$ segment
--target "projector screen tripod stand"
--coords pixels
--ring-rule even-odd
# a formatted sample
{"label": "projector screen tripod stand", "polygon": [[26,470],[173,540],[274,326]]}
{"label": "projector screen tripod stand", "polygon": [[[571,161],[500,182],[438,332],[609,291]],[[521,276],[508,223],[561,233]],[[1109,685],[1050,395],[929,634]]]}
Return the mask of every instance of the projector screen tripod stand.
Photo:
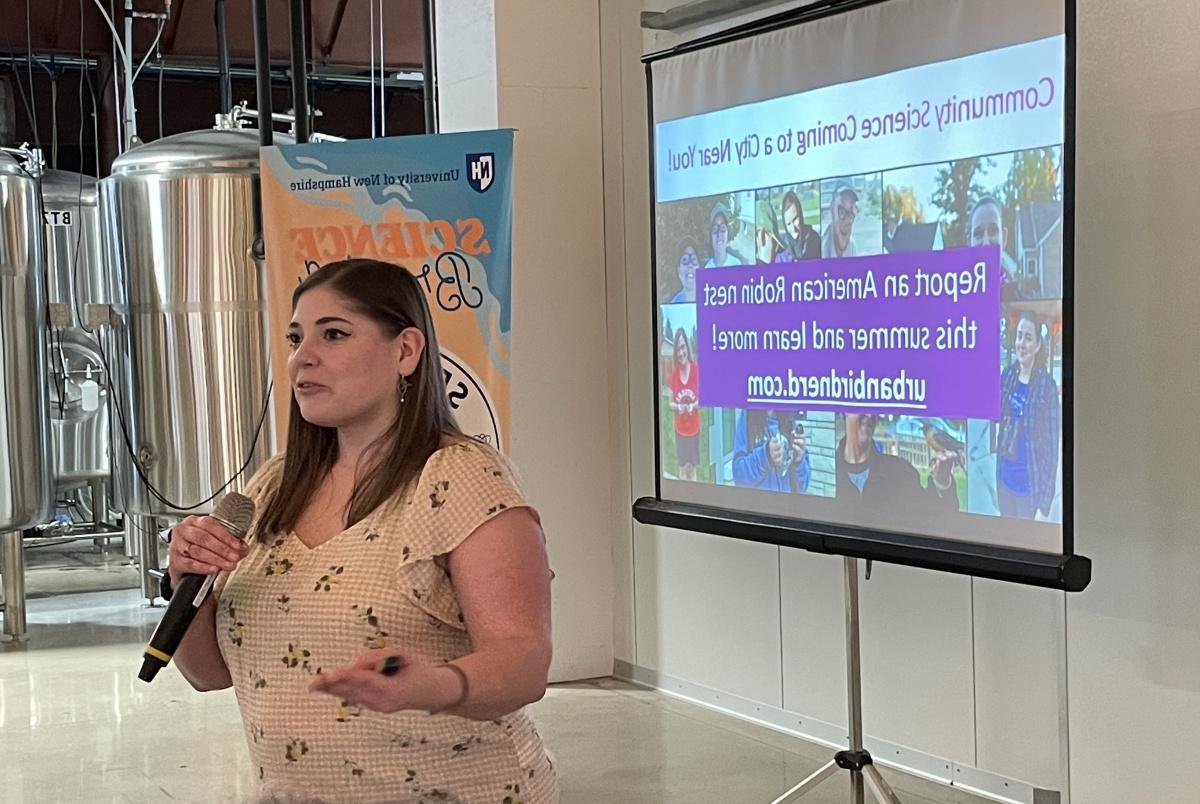
{"label": "projector screen tripod stand", "polygon": [[859,559],[844,556],[846,619],[846,643],[849,739],[849,750],[839,752],[827,763],[807,778],[775,800],[772,804],[793,804],[841,769],[849,771],[851,778],[851,803],[865,804],[864,787],[870,791],[872,799],[880,804],[901,804],[880,774],[869,753],[863,746],[858,570]]}

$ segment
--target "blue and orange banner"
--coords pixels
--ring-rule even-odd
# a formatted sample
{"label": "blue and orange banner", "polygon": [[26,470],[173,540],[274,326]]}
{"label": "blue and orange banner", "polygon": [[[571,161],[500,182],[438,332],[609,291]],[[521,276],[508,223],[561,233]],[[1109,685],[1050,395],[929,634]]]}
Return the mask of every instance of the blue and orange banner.
{"label": "blue and orange banner", "polygon": [[[513,131],[502,130],[269,147],[262,150],[262,200],[271,332],[283,333],[290,318],[291,294],[298,283],[320,265],[354,256],[389,261],[412,272],[425,290],[438,335],[448,397],[462,431],[507,452],[510,397],[512,174]],[[272,348],[275,389],[287,389],[285,349]],[[284,432],[289,394],[275,392],[277,423]]]}

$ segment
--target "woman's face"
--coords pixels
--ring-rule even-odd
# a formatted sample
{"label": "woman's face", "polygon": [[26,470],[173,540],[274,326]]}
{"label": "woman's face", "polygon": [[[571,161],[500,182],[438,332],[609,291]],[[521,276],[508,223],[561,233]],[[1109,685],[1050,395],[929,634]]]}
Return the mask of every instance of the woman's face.
{"label": "woman's face", "polygon": [[856,446],[858,450],[865,452],[873,443],[878,417],[873,415],[846,414],[845,418],[846,436],[847,440]]}
{"label": "woman's face", "polygon": [[698,257],[694,249],[688,245],[681,256],[678,266],[678,274],[684,294],[690,300],[694,300],[696,287],[696,272],[700,265]]}
{"label": "woman's face", "polygon": [[319,426],[337,428],[362,424],[387,423],[396,415],[399,398],[398,385],[401,374],[410,362],[403,334],[390,338],[377,323],[347,306],[343,299],[327,286],[319,286],[304,293],[298,301],[287,333],[291,353],[288,359],[288,373],[301,414],[306,421]]}
{"label": "woman's face", "polygon": [[726,218],[723,214],[719,214],[712,220],[711,231],[711,238],[714,254],[723,258],[727,247],[729,232],[728,222]]}
{"label": "woman's face", "polygon": [[972,246],[993,245],[1004,247],[1004,236],[1001,213],[1000,209],[993,203],[985,203],[977,208],[971,220],[971,242]]}
{"label": "woman's face", "polygon": [[799,241],[804,222],[802,210],[795,203],[790,203],[784,208],[783,215],[783,220],[786,231],[794,241]]}
{"label": "woman's face", "polygon": [[1037,334],[1036,327],[1032,322],[1026,319],[1021,319],[1017,325],[1015,341],[1015,347],[1020,364],[1027,367],[1031,366],[1040,347],[1040,339]]}
{"label": "woman's face", "polygon": [[676,337],[674,353],[677,364],[684,365],[691,362],[690,344],[685,336]]}
{"label": "woman's face", "polygon": [[843,246],[849,242],[857,213],[857,203],[854,197],[848,193],[842,193],[835,197],[832,204],[833,221],[838,243]]}

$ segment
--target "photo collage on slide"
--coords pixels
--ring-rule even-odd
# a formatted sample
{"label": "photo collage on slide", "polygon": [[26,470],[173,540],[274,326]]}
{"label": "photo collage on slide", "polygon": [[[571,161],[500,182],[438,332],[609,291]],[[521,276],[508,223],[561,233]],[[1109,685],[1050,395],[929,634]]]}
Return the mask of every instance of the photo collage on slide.
{"label": "photo collage on slide", "polygon": [[[872,467],[874,488],[884,493],[883,477],[918,478],[921,489],[941,509],[1061,523],[1062,263],[1062,152],[1057,146],[662,203],[656,206],[656,290],[659,303],[660,457],[663,478],[831,498],[859,494],[861,467]],[[706,268],[796,262],[907,252],[924,252],[993,244],[1001,248],[1000,375],[1000,420],[951,419],[933,416],[861,415],[788,409],[737,409],[702,407],[699,403],[704,366],[696,362],[697,290]]]}

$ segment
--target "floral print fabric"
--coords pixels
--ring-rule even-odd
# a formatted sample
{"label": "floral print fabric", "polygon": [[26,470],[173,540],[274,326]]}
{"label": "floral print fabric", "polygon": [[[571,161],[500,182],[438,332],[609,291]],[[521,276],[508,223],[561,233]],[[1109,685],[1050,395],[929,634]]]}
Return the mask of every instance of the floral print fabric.
{"label": "floral print fabric", "polygon": [[[365,650],[395,646],[399,652],[447,662],[472,650],[452,583],[436,559],[452,551],[480,525],[510,507],[528,507],[509,463],[492,448],[473,441],[441,448],[430,457],[419,480],[353,526],[313,549],[306,546],[293,534],[271,534],[258,541],[230,577],[218,579],[217,637],[235,688],[252,757],[265,801],[390,802],[482,804],[552,804],[558,800],[553,767],[531,720],[521,711],[490,722],[420,712],[376,713],[307,690],[313,674],[349,663]],[[262,468],[246,490],[261,510],[278,487],[283,461],[277,456]]]}

